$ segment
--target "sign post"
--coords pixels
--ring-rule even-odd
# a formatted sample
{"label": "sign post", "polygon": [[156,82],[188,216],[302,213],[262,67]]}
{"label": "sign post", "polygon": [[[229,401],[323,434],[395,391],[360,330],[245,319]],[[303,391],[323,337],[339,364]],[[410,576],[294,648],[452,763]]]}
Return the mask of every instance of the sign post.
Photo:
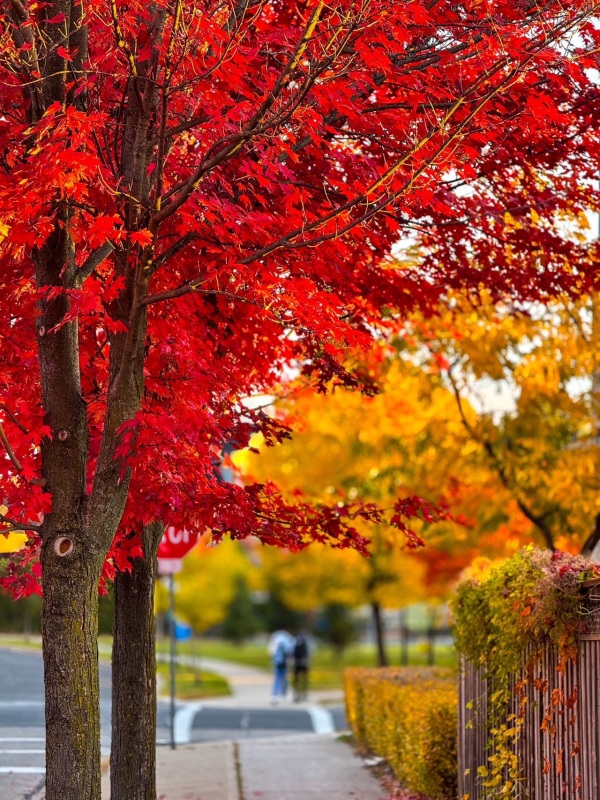
{"label": "sign post", "polygon": [[159,575],[168,575],[169,591],[169,625],[170,647],[170,748],[176,750],[175,729],[176,652],[174,590],[174,575],[182,570],[182,558],[196,545],[198,538],[198,533],[185,530],[179,530],[172,526],[168,526],[162,538],[158,550],[158,569]]}
{"label": "sign post", "polygon": [[172,750],[176,750],[175,731],[175,705],[176,683],[176,650],[175,627],[174,592],[174,573],[170,572],[168,577],[169,585],[169,623],[170,645],[170,746]]}

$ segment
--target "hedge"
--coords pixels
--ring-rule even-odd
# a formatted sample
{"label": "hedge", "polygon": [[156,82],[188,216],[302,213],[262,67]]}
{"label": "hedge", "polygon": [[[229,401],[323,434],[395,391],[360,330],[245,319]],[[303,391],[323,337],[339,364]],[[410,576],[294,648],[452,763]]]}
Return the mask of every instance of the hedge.
{"label": "hedge", "polygon": [[375,669],[353,668],[344,672],[347,719],[356,740],[387,760],[400,781],[409,790],[421,793],[432,800],[454,800],[457,796],[457,717],[458,695],[456,675],[450,670],[438,668],[397,668]]}

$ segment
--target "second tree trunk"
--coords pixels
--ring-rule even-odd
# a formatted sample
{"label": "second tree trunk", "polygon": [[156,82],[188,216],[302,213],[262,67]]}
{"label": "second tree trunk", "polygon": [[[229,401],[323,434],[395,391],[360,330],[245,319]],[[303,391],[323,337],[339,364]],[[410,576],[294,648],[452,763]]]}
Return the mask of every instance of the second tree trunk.
{"label": "second tree trunk", "polygon": [[111,800],[156,800],[156,673],[154,599],[156,572],[156,551],[163,527],[152,525],[145,529],[144,558],[135,559],[131,573],[118,573],[115,580],[115,620],[112,665],[112,735],[110,768],[111,782]]}

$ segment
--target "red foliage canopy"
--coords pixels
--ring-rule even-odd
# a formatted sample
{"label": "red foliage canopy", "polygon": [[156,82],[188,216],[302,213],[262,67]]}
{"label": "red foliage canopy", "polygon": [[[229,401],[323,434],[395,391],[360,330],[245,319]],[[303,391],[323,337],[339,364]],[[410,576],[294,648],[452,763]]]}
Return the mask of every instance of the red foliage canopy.
{"label": "red foliage canopy", "polygon": [[[257,428],[272,442],[286,433],[274,420],[243,405],[243,397],[276,387],[290,368],[323,385],[332,379],[360,383],[340,365],[345,348],[366,346],[377,328],[415,305],[431,310],[448,285],[489,285],[497,291],[536,297],[563,287],[579,291],[595,281],[593,247],[565,239],[556,224],[561,214],[592,207],[598,89],[590,78],[600,37],[593,20],[599,5],[591,0],[461,0],[306,0],[78,0],[37,3],[15,0],[0,16],[0,338],[1,422],[6,455],[0,462],[6,530],[26,526],[44,539],[77,513],[103,546],[116,532],[159,518],[297,546],[308,536],[361,546],[345,517],[379,514],[375,509],[312,510],[285,505],[274,488],[238,487],[219,480],[216,469],[224,445],[244,446]],[[395,267],[388,258],[392,246],[408,233],[423,243],[423,268]],[[68,483],[62,445],[72,442],[68,457],[83,465],[85,479]],[[82,406],[85,425],[72,425],[65,409]]]}

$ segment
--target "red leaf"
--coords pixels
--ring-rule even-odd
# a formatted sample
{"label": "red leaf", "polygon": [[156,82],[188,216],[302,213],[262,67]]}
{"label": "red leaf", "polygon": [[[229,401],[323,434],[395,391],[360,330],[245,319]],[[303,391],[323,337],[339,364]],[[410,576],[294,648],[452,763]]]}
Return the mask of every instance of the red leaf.
{"label": "red leaf", "polygon": [[73,58],[69,51],[65,48],[61,46],[60,45],[57,49],[57,54],[61,57],[67,61],[72,62]]}

